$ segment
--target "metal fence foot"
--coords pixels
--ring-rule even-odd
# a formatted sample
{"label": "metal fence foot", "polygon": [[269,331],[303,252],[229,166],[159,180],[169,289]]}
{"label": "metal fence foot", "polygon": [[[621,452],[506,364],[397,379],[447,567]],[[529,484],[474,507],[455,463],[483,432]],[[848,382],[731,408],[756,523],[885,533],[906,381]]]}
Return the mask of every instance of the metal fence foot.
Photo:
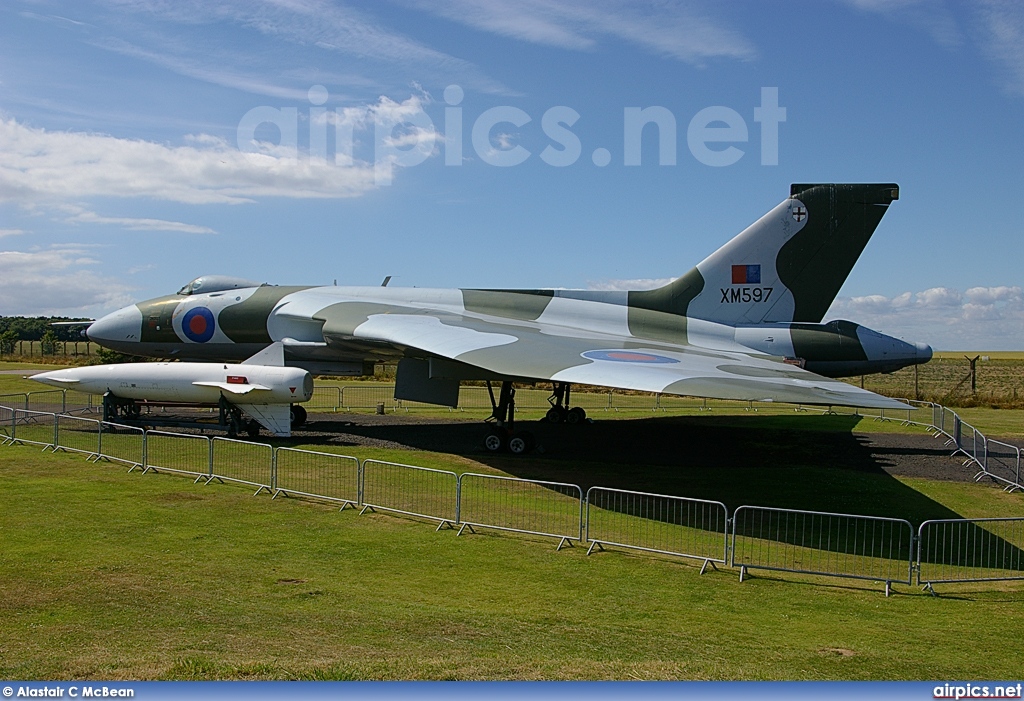
{"label": "metal fence foot", "polygon": [[283,495],[287,498],[288,496],[287,492],[281,489],[277,489],[274,493],[272,497],[272,500],[276,499],[278,496]]}
{"label": "metal fence foot", "polygon": [[375,511],[372,506],[368,505],[364,505],[363,509],[360,511],[360,515],[364,514],[368,511],[375,513]]}
{"label": "metal fence foot", "polygon": [[938,593],[934,589],[931,582],[926,582],[922,588],[922,590],[927,592],[933,596],[938,597]]}
{"label": "metal fence foot", "polygon": [[699,574],[702,575],[706,572],[709,565],[717,572],[717,567],[713,561],[709,559],[705,559]]}
{"label": "metal fence foot", "polygon": [[454,529],[454,524],[451,522],[446,520],[442,520],[438,525],[434,532],[439,532],[442,528],[446,527],[450,529]]}
{"label": "metal fence foot", "polygon": [[586,554],[589,556],[593,551],[596,548],[603,552],[604,549],[600,542],[596,541],[592,541],[590,545]]}
{"label": "metal fence foot", "polygon": [[272,491],[269,487],[261,485],[256,491],[253,495],[254,497],[259,495],[265,489],[268,493],[272,493]]}
{"label": "metal fence foot", "polygon": [[350,506],[354,511],[357,507],[357,504],[353,502],[349,501],[344,501],[339,511],[343,511]]}
{"label": "metal fence foot", "polygon": [[887,580],[885,583],[885,595],[887,598],[891,596],[892,591],[891,582]]}
{"label": "metal fence foot", "polygon": [[466,529],[468,528],[470,532],[475,534],[475,531],[469,523],[463,523],[458,532],[456,536],[461,536]]}
{"label": "metal fence foot", "polygon": [[575,547],[571,539],[567,538],[569,537],[562,536],[558,545],[556,548],[556,551],[561,550],[563,546]]}
{"label": "metal fence foot", "polygon": [[746,566],[742,565],[741,564],[739,575],[739,580],[742,584],[746,576],[747,572],[747,570]]}

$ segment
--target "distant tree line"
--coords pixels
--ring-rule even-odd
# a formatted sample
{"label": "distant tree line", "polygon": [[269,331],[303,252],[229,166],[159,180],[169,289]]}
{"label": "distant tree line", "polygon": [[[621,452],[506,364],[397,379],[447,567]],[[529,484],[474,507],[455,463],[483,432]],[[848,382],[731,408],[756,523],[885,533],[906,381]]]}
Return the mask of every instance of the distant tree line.
{"label": "distant tree line", "polygon": [[53,322],[82,320],[65,317],[0,317],[0,353],[7,354],[13,353],[16,344],[20,341],[40,341],[43,355],[54,354],[57,350],[58,344],[85,340],[82,336],[81,332],[84,327],[68,326],[52,326]]}

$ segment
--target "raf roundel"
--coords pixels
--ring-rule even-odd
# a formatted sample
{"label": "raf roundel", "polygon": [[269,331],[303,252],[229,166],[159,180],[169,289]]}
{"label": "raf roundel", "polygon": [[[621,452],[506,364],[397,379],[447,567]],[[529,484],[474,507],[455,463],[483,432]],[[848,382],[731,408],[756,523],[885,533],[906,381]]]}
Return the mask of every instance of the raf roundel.
{"label": "raf roundel", "polygon": [[197,343],[206,343],[213,337],[215,326],[214,316],[210,310],[204,307],[194,307],[184,314],[182,321],[182,330],[187,339]]}
{"label": "raf roundel", "polygon": [[626,350],[595,350],[582,353],[582,357],[592,360],[642,364],[667,364],[678,363],[678,360],[670,357],[648,353]]}

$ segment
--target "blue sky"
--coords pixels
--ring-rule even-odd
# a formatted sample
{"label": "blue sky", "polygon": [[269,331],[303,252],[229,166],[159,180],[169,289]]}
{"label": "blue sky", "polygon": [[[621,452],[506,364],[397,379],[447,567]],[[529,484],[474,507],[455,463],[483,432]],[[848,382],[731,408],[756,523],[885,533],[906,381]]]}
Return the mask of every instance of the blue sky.
{"label": "blue sky", "polygon": [[[0,6],[0,314],[98,315],[127,303],[171,292],[200,274],[220,273],[280,284],[374,284],[391,274],[394,286],[623,288],[649,286],[681,274],[787,196],[791,182],[899,182],[902,190],[828,314],[946,349],[1024,349],[1020,194],[1024,188],[1024,6],[1015,1],[865,0],[764,3],[497,0],[330,2],[325,0],[12,2]],[[654,125],[645,128],[639,151],[627,145],[629,110],[655,108],[677,143],[663,154]],[[688,135],[711,115],[733,121],[727,140],[692,149]],[[786,114],[777,125],[777,146],[755,116],[766,88]],[[284,127],[258,121],[270,114]]]}

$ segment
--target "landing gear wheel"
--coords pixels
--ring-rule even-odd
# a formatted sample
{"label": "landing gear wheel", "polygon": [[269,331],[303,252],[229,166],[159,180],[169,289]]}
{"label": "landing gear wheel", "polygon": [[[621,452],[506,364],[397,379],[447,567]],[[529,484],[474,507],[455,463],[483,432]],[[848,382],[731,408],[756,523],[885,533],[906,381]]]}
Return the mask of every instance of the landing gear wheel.
{"label": "landing gear wheel", "polygon": [[291,405],[290,410],[291,427],[294,429],[303,426],[307,419],[307,412],[304,407],[297,405]]}
{"label": "landing gear wheel", "polygon": [[535,441],[533,435],[527,431],[518,432],[509,440],[508,445],[509,452],[515,455],[519,455],[524,454],[533,449]]}
{"label": "landing gear wheel", "polygon": [[546,416],[547,421],[557,424],[566,421],[567,417],[567,411],[562,407],[558,406],[554,406],[547,411]]}
{"label": "landing gear wheel", "polygon": [[259,437],[260,433],[260,424],[254,420],[250,420],[246,426],[246,431],[247,435],[251,438],[255,438]]}
{"label": "landing gear wheel", "polygon": [[569,410],[566,417],[567,424],[582,424],[586,419],[586,414],[585,410],[578,406],[570,409]]}
{"label": "landing gear wheel", "polygon": [[491,431],[484,439],[484,448],[489,452],[496,453],[502,451],[506,445],[506,437],[504,433],[497,431]]}

